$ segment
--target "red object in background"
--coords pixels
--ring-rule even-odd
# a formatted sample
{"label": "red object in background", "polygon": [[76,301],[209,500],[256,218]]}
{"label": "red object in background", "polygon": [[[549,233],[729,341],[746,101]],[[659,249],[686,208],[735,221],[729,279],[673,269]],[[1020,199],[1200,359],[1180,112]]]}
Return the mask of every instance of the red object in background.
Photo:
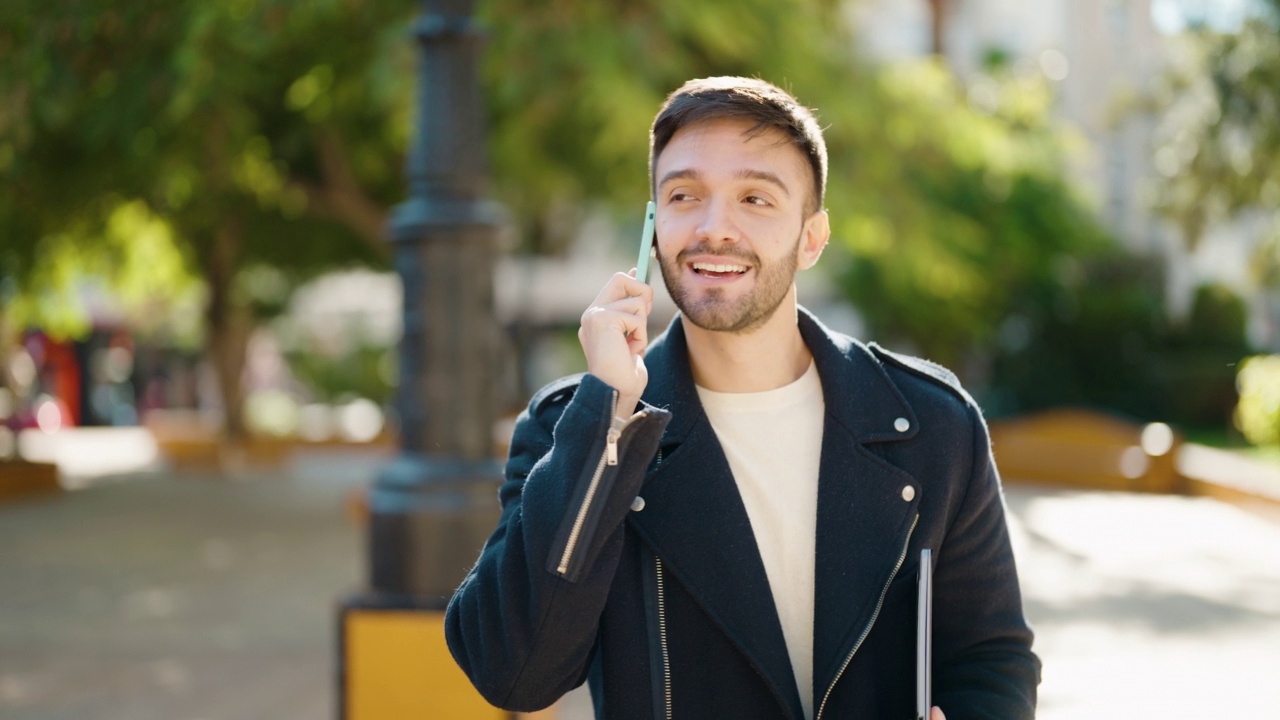
{"label": "red object in background", "polygon": [[81,422],[80,412],[83,375],[72,343],[53,340],[41,331],[29,334],[24,344],[36,363],[38,392],[46,393],[60,401],[59,405],[62,412],[61,427],[79,426]]}
{"label": "red object in background", "polygon": [[80,416],[81,400],[81,382],[82,374],[71,343],[52,342],[46,356],[46,366],[52,370],[53,378],[52,394],[61,400],[67,414],[64,418],[63,427],[79,426],[82,420]]}

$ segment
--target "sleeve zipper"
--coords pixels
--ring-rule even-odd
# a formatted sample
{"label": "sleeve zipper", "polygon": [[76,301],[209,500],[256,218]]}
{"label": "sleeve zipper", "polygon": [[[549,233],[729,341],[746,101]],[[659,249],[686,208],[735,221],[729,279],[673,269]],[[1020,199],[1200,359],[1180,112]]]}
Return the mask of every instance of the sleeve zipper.
{"label": "sleeve zipper", "polygon": [[612,394],[612,401],[610,413],[611,423],[606,435],[606,446],[584,495],[576,516],[559,563],[556,568],[559,575],[566,576],[584,525],[591,508],[606,466],[616,466],[618,462],[618,442],[624,429],[634,421],[646,415],[643,410],[626,419],[616,417],[619,394],[615,389]]}
{"label": "sleeve zipper", "polygon": [[608,431],[606,437],[606,464],[610,466],[616,466],[618,463],[618,457],[617,442],[621,435],[621,431],[619,427],[617,418],[615,418]]}

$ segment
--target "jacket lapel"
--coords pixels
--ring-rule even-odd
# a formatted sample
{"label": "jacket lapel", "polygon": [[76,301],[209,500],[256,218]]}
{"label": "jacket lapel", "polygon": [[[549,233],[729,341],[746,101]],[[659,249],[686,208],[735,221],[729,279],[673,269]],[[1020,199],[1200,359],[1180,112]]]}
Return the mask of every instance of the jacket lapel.
{"label": "jacket lapel", "polygon": [[[868,449],[869,444],[910,439],[916,432],[916,416],[873,355],[863,346],[846,337],[832,334],[802,308],[798,321],[822,380],[826,412],[820,469],[815,567],[814,686],[815,708],[874,613],[882,590],[891,578],[914,520],[918,500],[903,500],[903,487],[912,486],[918,498],[919,486],[910,475],[884,461]],[[711,617],[754,663],[794,718],[802,717],[798,693],[775,605],[750,524],[727,461],[696,395],[681,321],[678,315],[663,336],[653,342],[645,358],[650,378],[643,400],[671,411],[672,417],[660,442],[661,462],[649,472],[643,487],[644,511],[630,514],[631,525]],[[905,432],[894,425],[901,418],[908,424]]]}
{"label": "jacket lapel", "polygon": [[699,402],[690,371],[682,326],[677,316],[662,339],[652,344],[645,360],[651,377],[643,400],[673,413],[660,444],[663,460],[647,477],[641,493],[645,500],[644,510],[630,515],[629,522],[679,582],[755,665],[793,718],[803,717],[798,692],[773,598],[748,517],[723,451]]}
{"label": "jacket lapel", "polygon": [[917,417],[873,355],[866,348],[848,338],[831,334],[803,310],[799,324],[822,378],[826,411],[820,470],[815,568],[814,683],[815,708],[873,617],[882,592],[892,578],[915,518],[920,487],[913,477],[872,453],[869,444],[907,440],[917,433]]}

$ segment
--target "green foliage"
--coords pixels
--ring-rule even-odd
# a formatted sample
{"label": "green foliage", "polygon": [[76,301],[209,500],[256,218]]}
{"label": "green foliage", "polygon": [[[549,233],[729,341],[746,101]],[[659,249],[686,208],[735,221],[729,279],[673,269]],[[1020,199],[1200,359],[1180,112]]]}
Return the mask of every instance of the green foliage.
{"label": "green foliage", "polygon": [[497,192],[522,225],[522,250],[554,252],[564,248],[583,206],[601,202],[629,218],[648,196],[646,139],[651,120],[666,94],[692,77],[729,74],[760,76],[793,90],[810,104],[838,95],[858,103],[858,86],[867,84],[848,65],[849,41],[833,0],[742,0],[688,3],[665,0],[591,2],[560,0],[537,5],[524,0],[486,0],[478,10],[489,31],[484,71],[491,120],[490,149]]}
{"label": "green foliage", "polygon": [[292,373],[307,389],[314,400],[329,403],[340,403],[355,397],[371,399],[383,407],[389,403],[396,380],[394,366],[396,356],[393,348],[362,342],[340,353],[326,353],[313,348],[285,352]]}
{"label": "green foliage", "polygon": [[199,288],[168,224],[153,215],[142,202],[135,202],[118,205],[99,226],[85,222],[69,225],[63,232],[44,238],[42,250],[27,273],[31,290],[17,295],[5,306],[6,319],[16,327],[38,327],[56,338],[83,337],[91,328],[93,311],[128,324],[143,336],[162,335],[181,344],[192,345],[199,336],[194,316],[198,316]]}
{"label": "green foliage", "polygon": [[1141,420],[1170,422],[1185,428],[1226,428],[1237,400],[1232,368],[1248,352],[1243,301],[1228,289],[1218,286],[1199,287],[1187,319],[1169,323],[1163,302],[1164,280],[1154,260],[1116,255],[1073,265],[1063,286],[1014,315],[1002,325],[992,373],[995,380],[986,405],[989,412],[999,415],[1027,412],[1065,405],[1085,406],[1119,412]]}
{"label": "green foliage", "polygon": [[1247,348],[1246,338],[1247,310],[1241,298],[1231,288],[1217,284],[1211,284],[1198,287],[1194,296],[1192,308],[1185,323],[1172,341],[1177,347],[1224,351],[1242,354]]}
{"label": "green foliage", "polygon": [[1237,378],[1240,394],[1240,400],[1235,413],[1236,425],[1251,443],[1261,446],[1280,446],[1280,355],[1260,355],[1247,358],[1242,362]]}
{"label": "green foliage", "polygon": [[[478,10],[488,33],[484,70],[495,194],[513,210],[525,251],[554,252],[564,247],[583,209],[604,204],[629,220],[648,195],[646,130],[664,95],[691,77],[726,74],[764,77],[818,108],[831,153],[828,199],[834,234],[826,265],[881,339],[908,342],[925,354],[954,366],[995,341],[1003,318],[1024,314],[1035,328],[1053,326],[1055,303],[1095,303],[1072,260],[1102,253],[1111,242],[1063,181],[1066,142],[1048,120],[1052,94],[1043,80],[1014,77],[998,66],[966,88],[933,62],[877,67],[858,59],[841,4],[832,0],[639,0],[627,2],[484,0]],[[0,12],[0,182],[14,189],[0,196],[0,270],[30,290],[35,259],[73,229],[77,242],[102,243],[106,218],[136,200],[167,229],[189,268],[207,282],[214,337],[233,338],[234,316],[265,316],[281,306],[281,294],[317,271],[352,262],[385,263],[381,233],[385,208],[403,196],[399,158],[407,141],[415,48],[405,29],[420,6],[408,0],[253,0],[118,4],[73,0],[48,13],[32,0],[12,0]],[[1116,309],[1098,306],[1099,332],[1114,325]]]}
{"label": "green foliage", "polygon": [[398,149],[404,147],[412,48],[402,33],[414,4],[319,0],[299,4],[268,0],[118,4],[78,0],[50,12],[32,0],[14,0],[0,14],[0,180],[13,191],[0,196],[0,232],[6,239],[2,270],[24,282],[50,238],[77,223],[90,243],[119,204],[140,201],[167,223],[195,269],[210,276],[214,241],[227,226],[246,237],[229,255],[233,267],[265,262],[304,275],[351,262],[385,262],[379,236],[384,207],[401,194]]}
{"label": "green foliage", "polygon": [[[239,434],[239,379],[249,332],[260,317],[283,305],[278,291],[329,269],[356,264],[386,265],[390,251],[382,236],[388,206],[403,195],[400,157],[406,138],[414,49],[405,32],[418,4],[364,0],[251,0],[106,3],[95,0],[68,0],[53,10],[34,0],[13,0],[0,6],[0,183],[7,189],[0,197],[0,274],[33,311],[24,319],[57,324],[65,333],[84,329],[67,305],[58,306],[60,284],[45,285],[44,277],[70,281],[112,243],[111,220],[124,208],[139,208],[172,238],[188,269],[204,281],[206,347],[218,371],[231,434]],[[100,274],[130,273],[128,262],[95,265]],[[173,277],[157,271],[151,279],[162,284]]]}
{"label": "green foliage", "polygon": [[1218,285],[1198,287],[1189,317],[1173,328],[1161,357],[1162,363],[1156,367],[1169,419],[1187,426],[1194,425],[1227,427],[1239,397],[1233,373],[1240,360],[1252,351],[1246,338],[1247,312],[1243,300],[1231,289]]}
{"label": "green foliage", "polygon": [[1144,419],[1168,420],[1160,406],[1160,390],[1149,370],[1160,361],[1162,339],[1168,332],[1162,299],[1164,281],[1157,262],[1115,254],[1085,262],[1066,261],[1061,268],[1062,282],[1034,299],[1002,322],[992,372],[994,382],[986,409],[996,415],[1014,414],[1064,405],[1104,408]]}
{"label": "green foliage", "polygon": [[[1155,196],[1157,208],[1180,226],[1188,246],[1194,248],[1208,223],[1231,218],[1246,210],[1280,211],[1280,0],[1267,0],[1254,4],[1254,11],[1237,32],[1220,32],[1201,26],[1192,37],[1189,66],[1171,70],[1157,102],[1167,119],[1155,157],[1155,164],[1164,179]],[[1280,233],[1280,213],[1272,221],[1272,233]]]}
{"label": "green foliage", "polygon": [[1060,283],[1059,270],[1068,259],[1102,252],[1113,243],[1064,181],[1064,142],[1048,123],[1049,92],[1042,82],[1010,77],[981,79],[966,96],[950,74],[933,63],[892,67],[880,80],[887,104],[879,114],[884,120],[851,145],[856,172],[842,173],[839,196],[845,207],[832,200],[834,236],[847,253],[841,274],[843,289],[868,320],[873,335],[892,341],[907,341],[925,355],[956,366],[978,349],[991,346],[1001,320]]}
{"label": "green foliage", "polygon": [[826,130],[831,160],[828,196],[834,239],[825,264],[835,272],[846,295],[865,314],[876,337],[908,341],[933,358],[952,363],[993,338],[991,329],[1030,292],[1052,280],[1053,267],[1063,255],[1092,252],[1110,242],[1062,181],[1063,142],[1047,121],[1051,95],[1043,81],[988,77],[968,94],[946,70],[929,62],[878,68],[859,60],[840,4],[826,0],[756,0],[689,3],[652,0],[625,4],[560,1],[535,14],[522,0],[490,0],[481,6],[492,35],[486,67],[492,123],[492,151],[497,190],[523,224],[523,250],[558,252],[573,234],[575,213],[587,204],[604,203],[628,219],[648,195],[645,134],[664,95],[691,77],[726,74],[759,76],[789,89],[816,109]]}

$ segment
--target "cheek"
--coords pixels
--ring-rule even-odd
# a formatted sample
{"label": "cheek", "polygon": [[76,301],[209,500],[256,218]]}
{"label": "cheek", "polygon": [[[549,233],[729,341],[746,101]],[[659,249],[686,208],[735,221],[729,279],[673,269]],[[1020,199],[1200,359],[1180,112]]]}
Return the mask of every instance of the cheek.
{"label": "cheek", "polygon": [[659,219],[655,225],[655,238],[654,243],[660,258],[674,257],[680,251],[680,243],[681,231],[678,225],[668,220]]}

